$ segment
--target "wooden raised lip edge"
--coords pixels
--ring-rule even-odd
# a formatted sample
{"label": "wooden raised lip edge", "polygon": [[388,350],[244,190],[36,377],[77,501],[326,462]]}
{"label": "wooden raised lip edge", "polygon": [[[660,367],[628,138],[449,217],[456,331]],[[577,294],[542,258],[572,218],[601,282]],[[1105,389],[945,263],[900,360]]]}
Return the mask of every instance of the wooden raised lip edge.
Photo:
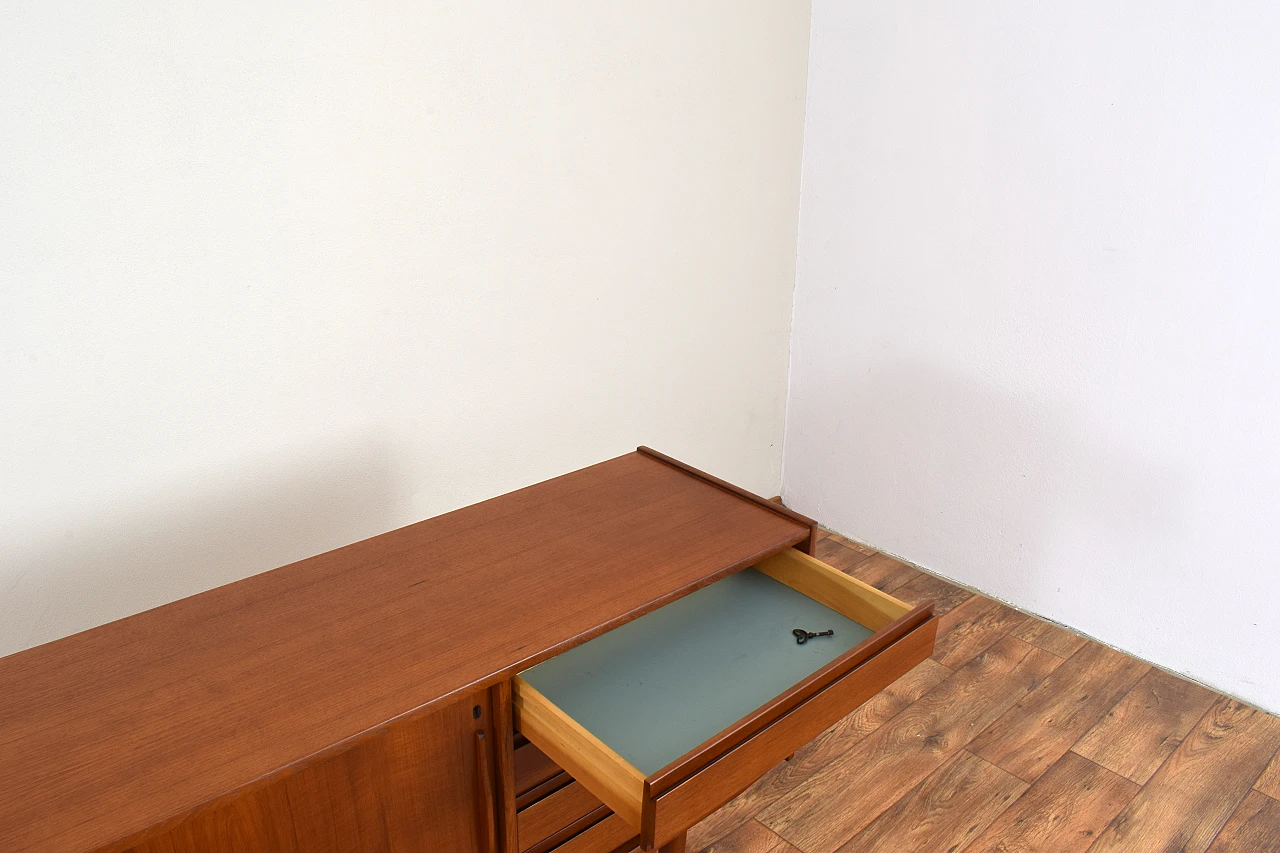
{"label": "wooden raised lip edge", "polygon": [[[367,739],[386,732],[393,725],[413,720],[444,707],[461,698],[484,691],[546,660],[752,565],[787,548],[807,544],[811,550],[816,544],[816,523],[786,508],[689,466],[650,448],[642,447],[637,452],[661,462],[685,474],[727,491],[740,498],[802,523],[813,524],[809,529],[797,532],[755,553],[571,638],[422,704],[246,782],[223,791],[147,826],[85,853],[121,853],[203,814],[226,805],[244,795],[291,776],[319,762],[343,753]],[[590,468],[612,461],[614,457],[586,467]],[[546,482],[577,472],[567,472]]]}
{"label": "wooden raised lip edge", "polygon": [[919,627],[933,617],[934,602],[929,601],[914,608],[775,698],[651,775],[646,781],[646,791],[656,798],[685,781],[729,753],[826,688]]}
{"label": "wooden raised lip edge", "polygon": [[772,512],[809,528],[809,538],[805,552],[812,555],[816,549],[818,525],[816,521],[785,506],[779,501],[772,501],[698,469],[644,445],[637,447],[637,452],[670,466]]}

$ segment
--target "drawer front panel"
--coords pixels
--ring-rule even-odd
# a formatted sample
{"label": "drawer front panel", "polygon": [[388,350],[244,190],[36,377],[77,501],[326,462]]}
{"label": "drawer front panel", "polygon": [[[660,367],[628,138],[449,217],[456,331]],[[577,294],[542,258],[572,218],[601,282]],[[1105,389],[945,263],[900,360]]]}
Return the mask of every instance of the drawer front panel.
{"label": "drawer front panel", "polygon": [[[663,610],[684,603],[699,613],[656,619],[654,612],[609,635],[513,678],[513,704],[516,727],[540,750],[590,792],[650,848],[666,843],[744,790],[776,764],[931,654],[937,628],[929,603],[914,609],[798,551],[788,550],[761,560],[752,574],[726,579],[720,598],[695,593]],[[797,651],[778,644],[778,634],[788,635],[800,624],[835,625],[843,645]],[[603,819],[594,815],[573,828],[537,843],[540,853]],[[704,633],[722,637],[719,645],[701,657],[684,654],[686,642],[709,650]],[[636,726],[662,726],[664,718],[689,724],[694,710],[702,712],[697,725],[670,726],[653,732]],[[728,697],[711,718],[702,703],[713,697]],[[743,658],[762,661],[759,669],[740,669]],[[738,689],[736,678],[757,679],[749,690]],[[741,643],[726,646],[722,636],[741,637]],[[689,672],[710,673],[715,678],[690,679]]]}
{"label": "drawer front panel", "polygon": [[621,848],[629,849],[632,844],[638,846],[640,840],[632,828],[618,816],[610,813],[607,817],[556,847],[552,848],[548,853],[613,853]]}
{"label": "drawer front panel", "polygon": [[529,792],[562,772],[559,766],[531,743],[526,743],[514,749],[514,763],[515,791],[518,796]]}
{"label": "drawer front panel", "polygon": [[837,681],[695,775],[654,800],[647,802],[645,828],[652,827],[652,834],[645,832],[655,847],[666,843],[742,792],[775,765],[932,654],[938,619],[931,619],[855,670]]}
{"label": "drawer front panel", "polygon": [[517,813],[517,829],[520,850],[526,850],[586,816],[602,806],[601,802],[579,783],[573,782]]}

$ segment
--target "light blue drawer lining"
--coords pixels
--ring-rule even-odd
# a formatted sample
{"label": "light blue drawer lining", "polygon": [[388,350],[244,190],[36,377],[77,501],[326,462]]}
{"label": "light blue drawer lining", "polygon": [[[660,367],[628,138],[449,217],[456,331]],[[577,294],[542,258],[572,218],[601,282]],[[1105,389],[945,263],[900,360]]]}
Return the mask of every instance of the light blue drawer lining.
{"label": "light blue drawer lining", "polygon": [[[695,592],[522,673],[528,683],[647,776],[715,736],[872,635],[873,631],[759,572],[750,568]],[[791,629],[836,632],[797,646]]]}

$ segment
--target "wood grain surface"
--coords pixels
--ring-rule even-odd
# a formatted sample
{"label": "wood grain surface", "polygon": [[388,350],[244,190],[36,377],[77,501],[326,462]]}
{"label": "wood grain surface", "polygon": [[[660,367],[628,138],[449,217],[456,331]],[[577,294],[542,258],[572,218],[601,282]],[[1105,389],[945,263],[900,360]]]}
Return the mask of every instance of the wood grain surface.
{"label": "wood grain surface", "polygon": [[937,619],[930,620],[790,712],[784,717],[690,779],[664,794],[657,800],[653,837],[644,839],[662,843],[678,831],[683,832],[746,789],[782,757],[793,753],[824,731],[848,709],[856,708],[927,657],[934,644]]}
{"label": "wood grain surface", "polygon": [[757,813],[802,783],[830,761],[844,753],[950,675],[951,671],[930,660],[922,663],[802,747],[789,759],[778,764],[732,801],[690,830],[689,842],[692,849],[699,850],[751,821]]}
{"label": "wood grain surface", "polygon": [[1025,782],[966,751],[961,750],[883,812],[862,831],[840,848],[841,853],[899,853],[904,850],[945,851],[962,845],[1000,815],[1028,787]]}
{"label": "wood grain surface", "polygon": [[1138,791],[1137,785],[1072,753],[1067,753],[1045,773],[983,833],[965,849],[971,853],[1004,853],[1017,850],[1027,853],[1085,853],[1094,842],[1098,835]]}
{"label": "wood grain surface", "polygon": [[68,853],[124,849],[154,831],[340,750],[400,717],[421,713],[467,691],[481,688],[810,536],[810,527],[647,455],[632,454],[35,648],[0,659],[0,849],[14,853]]}
{"label": "wood grain surface", "polygon": [[[1051,672],[1062,660],[1014,638],[1004,636],[911,706],[759,815],[759,821],[807,853],[832,853],[947,760]],[[865,778],[863,768],[870,763],[882,768],[875,777]],[[833,810],[827,805],[834,800],[841,808]]]}
{"label": "wood grain surface", "polygon": [[1214,702],[1216,696],[1210,690],[1153,667],[1134,687],[1123,700],[1119,702],[1073,747],[1073,751],[1140,785],[1146,783]]}
{"label": "wood grain surface", "polygon": [[477,737],[491,733],[491,716],[485,712],[486,696],[482,692],[414,719],[397,723],[347,751],[311,765],[139,844],[133,853],[415,853],[490,850],[492,804],[483,802],[480,792],[491,762],[478,763]]}
{"label": "wood grain surface", "polygon": [[520,849],[526,849],[546,839],[564,827],[590,814],[602,805],[600,801],[578,782],[574,782],[518,812],[517,820]]}
{"label": "wood grain surface", "polygon": [[1065,659],[1070,657],[1087,643],[1087,639],[1064,628],[1044,620],[1032,617],[1009,631],[1012,635]]}
{"label": "wood grain surface", "polygon": [[1162,850],[1171,849],[1193,853],[1206,850],[1255,782],[1280,743],[1280,720],[1230,699],[1219,699],[1115,820],[1091,850],[1096,853],[1142,849]]}
{"label": "wood grain surface", "polygon": [[1120,700],[1149,669],[1148,665],[1091,641],[1058,667],[1039,685],[983,732],[969,747],[973,753],[1003,768],[1029,783],[1034,781],[1053,764],[1113,706]]}
{"label": "wood grain surface", "polygon": [[1276,756],[1258,780],[1255,786],[1256,790],[1280,801],[1280,750]]}
{"label": "wood grain surface", "polygon": [[[723,840],[702,849],[704,853],[799,853],[796,849],[762,825],[754,821],[748,821]],[[687,849],[700,849],[690,847]]]}
{"label": "wood grain surface", "polygon": [[[733,801],[689,830],[689,851],[818,853],[837,847],[845,851],[887,850],[974,853],[1028,851],[1212,851],[1218,853],[1280,851],[1280,719],[1238,704],[1218,694],[1137,661],[1125,665],[1065,628],[995,606],[972,605],[965,615],[958,606],[940,620],[939,647],[953,667],[929,659],[775,767]],[[946,581],[825,531],[816,549],[823,560],[906,601],[913,589],[938,590],[934,600],[969,600]],[[1022,772],[1037,776],[1031,785],[989,762],[986,770],[969,751],[995,725],[1034,752],[1040,724],[1056,761],[1033,758]],[[1038,673],[1020,683],[1009,679],[1006,639],[1028,644],[1047,656]],[[1000,776],[1026,788],[1020,795],[993,803],[992,796],[948,797],[951,790],[997,790]],[[1115,702],[1065,753],[1062,745],[1102,703]],[[1125,693],[1111,682],[1131,680],[1135,668],[1146,673]],[[995,657],[982,665],[993,677],[974,677],[974,660]],[[974,713],[948,709],[947,696],[966,703]],[[1014,767],[1024,766],[1011,752],[1002,759]],[[994,751],[998,732],[985,741]],[[1021,703],[1021,710],[992,712]],[[1072,719],[1064,726],[1059,711]]]}
{"label": "wood grain surface", "polygon": [[1253,790],[1248,794],[1209,848],[1209,853],[1255,853],[1280,850],[1280,802]]}
{"label": "wood grain surface", "polygon": [[979,596],[974,596],[941,618],[940,641],[933,657],[944,665],[955,668],[979,654],[1026,620],[1027,616],[999,602]]}

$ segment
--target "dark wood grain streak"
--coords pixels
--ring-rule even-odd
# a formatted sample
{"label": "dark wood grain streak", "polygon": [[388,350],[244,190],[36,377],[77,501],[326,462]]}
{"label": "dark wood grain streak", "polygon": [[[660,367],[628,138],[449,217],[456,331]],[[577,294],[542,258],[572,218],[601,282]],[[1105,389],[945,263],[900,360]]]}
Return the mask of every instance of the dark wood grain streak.
{"label": "dark wood grain streak", "polygon": [[811,539],[810,526],[642,453],[632,454],[26,651],[0,659],[0,850],[30,853],[118,851],[273,780],[346,750],[396,720],[411,718],[510,675],[781,550]]}

